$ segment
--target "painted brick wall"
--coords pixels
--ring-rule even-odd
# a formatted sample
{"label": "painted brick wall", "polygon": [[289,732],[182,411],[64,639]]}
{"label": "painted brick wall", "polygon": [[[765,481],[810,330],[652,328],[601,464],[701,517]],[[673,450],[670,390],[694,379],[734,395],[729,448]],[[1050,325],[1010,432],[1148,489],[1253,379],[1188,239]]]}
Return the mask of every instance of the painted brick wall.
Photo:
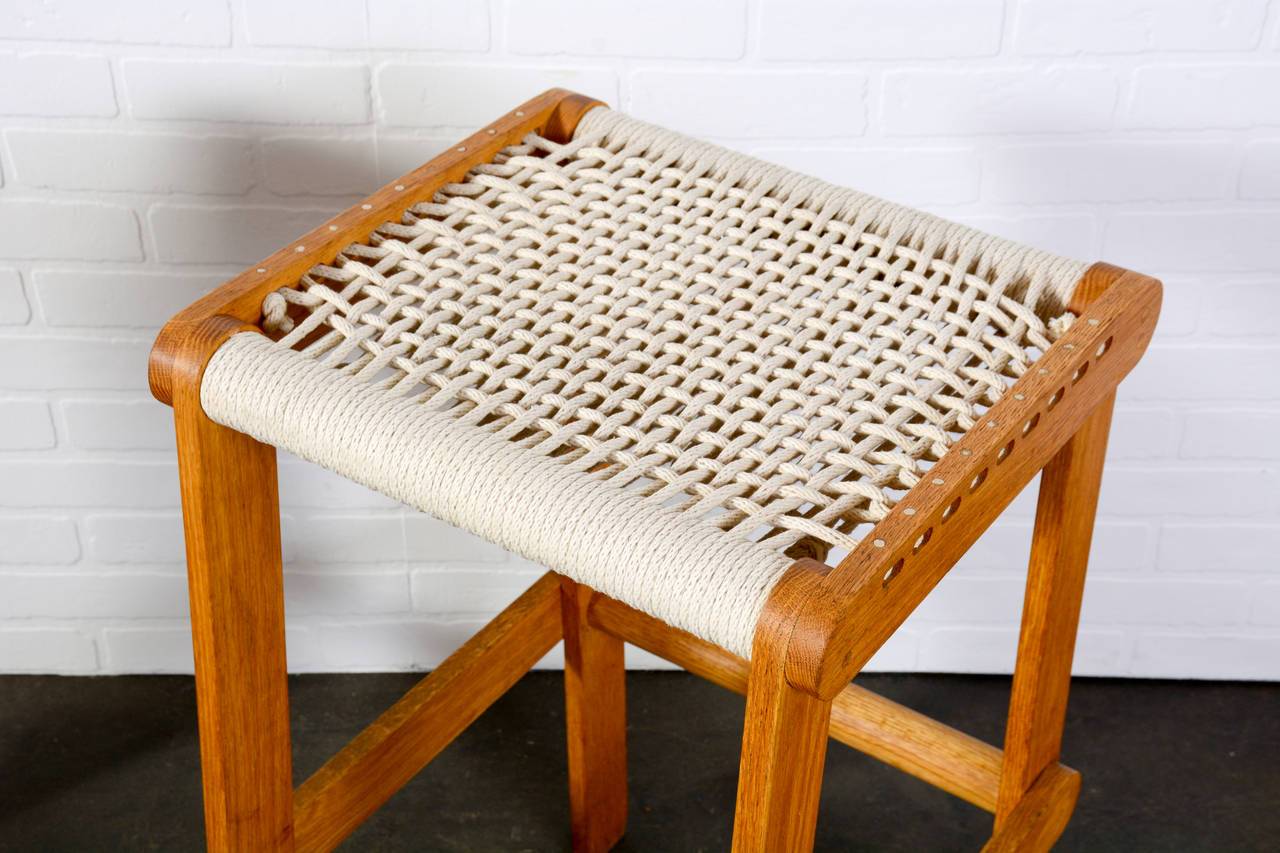
{"label": "painted brick wall", "polygon": [[[1280,0],[737,0],[621,2],[602,0],[316,0],[3,1],[0,16],[0,670],[81,673],[185,671],[191,666],[171,424],[145,389],[145,355],[158,325],[198,294],[535,92],[557,84],[593,94],[645,118],[1082,259],[1106,258],[1165,279],[1166,311],[1147,359],[1122,389],[1076,662],[1079,673],[1257,679],[1280,677],[1280,40]],[[287,458],[281,463],[291,664],[297,670],[430,667],[539,572],[536,567],[312,467]],[[878,669],[1007,672],[1012,660],[1034,496],[1025,494],[874,662]]]}

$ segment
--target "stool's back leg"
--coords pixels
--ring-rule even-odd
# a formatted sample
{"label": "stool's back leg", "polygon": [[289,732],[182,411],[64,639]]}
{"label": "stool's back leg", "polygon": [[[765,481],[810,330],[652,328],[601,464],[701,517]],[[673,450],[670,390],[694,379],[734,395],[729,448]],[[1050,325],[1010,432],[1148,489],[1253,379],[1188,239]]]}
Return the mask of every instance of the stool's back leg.
{"label": "stool's back leg", "polygon": [[602,853],[612,847],[625,832],[628,804],[626,741],[624,641],[587,623],[587,609],[593,590],[567,579],[562,579],[562,612],[564,639],[566,717],[573,853]]}
{"label": "stool's back leg", "polygon": [[1043,470],[1029,568],[1018,653],[1008,719],[996,817],[997,831],[1044,769],[1057,760],[1059,755],[1080,606],[1114,398],[1112,393]]}
{"label": "stool's back leg", "polygon": [[280,534],[275,449],[209,420],[200,408],[196,388],[179,390],[174,402],[189,578],[207,841],[210,850],[292,851],[293,806],[285,647]]}

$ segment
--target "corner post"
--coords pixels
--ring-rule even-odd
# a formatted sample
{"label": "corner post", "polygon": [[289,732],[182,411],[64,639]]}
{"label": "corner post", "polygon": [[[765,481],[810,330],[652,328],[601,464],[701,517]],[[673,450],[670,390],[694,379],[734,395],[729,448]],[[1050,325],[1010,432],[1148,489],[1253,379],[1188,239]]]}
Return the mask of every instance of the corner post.
{"label": "corner post", "polygon": [[624,642],[587,622],[587,608],[594,590],[561,577],[561,601],[564,642],[566,721],[573,853],[603,853],[611,848],[625,832],[628,804],[625,698]]}
{"label": "corner post", "polygon": [[800,853],[813,849],[820,791],[827,747],[832,702],[793,686],[786,678],[786,655],[795,621],[807,597],[814,591],[828,567],[811,559],[802,559],[793,564],[775,586],[756,627],[747,686],[747,698],[732,849],[736,853]]}
{"label": "corner post", "polygon": [[[173,357],[173,397],[190,595],[207,842],[210,851],[293,851],[293,799],[285,650],[282,565],[275,448],[209,420],[199,402],[200,377],[213,348],[202,347],[196,337]],[[217,339],[228,331],[227,324],[210,324],[209,339]]]}
{"label": "corner post", "polygon": [[[1081,602],[1115,395],[1112,390],[1042,471],[1015,672],[1013,681],[995,823],[997,834],[1042,773],[1059,759]],[[1126,272],[1120,268],[1097,263],[1086,272],[1071,299],[1069,309],[1078,316]]]}

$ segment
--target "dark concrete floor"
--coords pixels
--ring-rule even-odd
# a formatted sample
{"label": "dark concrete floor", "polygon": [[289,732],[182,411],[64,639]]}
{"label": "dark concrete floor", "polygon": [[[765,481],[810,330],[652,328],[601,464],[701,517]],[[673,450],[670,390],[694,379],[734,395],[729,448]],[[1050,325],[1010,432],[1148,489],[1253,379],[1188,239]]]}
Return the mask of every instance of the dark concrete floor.
{"label": "dark concrete floor", "polygon": [[[1057,849],[1066,851],[1273,851],[1280,849],[1280,685],[1077,679],[1073,686],[1064,751],[1066,761],[1084,773],[1084,788],[1074,817]],[[199,850],[203,842],[194,695],[191,678],[155,676],[98,678],[0,676],[0,851]],[[563,741],[563,706],[558,673],[531,673],[345,843],[344,851],[567,851],[567,803]],[[731,832],[743,699],[680,673],[632,673],[628,680],[631,810],[628,834],[617,851],[727,851]],[[817,849],[833,851],[977,851],[990,831],[986,813],[839,744],[831,745],[820,812]],[[296,778],[303,779],[416,680],[414,674],[301,676],[291,679]],[[861,678],[859,683],[998,744],[1008,678],[880,675]]]}

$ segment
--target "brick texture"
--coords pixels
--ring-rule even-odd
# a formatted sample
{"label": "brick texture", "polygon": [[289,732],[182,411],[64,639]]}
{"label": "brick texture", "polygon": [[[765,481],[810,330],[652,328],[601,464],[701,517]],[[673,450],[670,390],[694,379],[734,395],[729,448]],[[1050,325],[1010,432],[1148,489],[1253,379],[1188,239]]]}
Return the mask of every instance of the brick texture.
{"label": "brick texture", "polygon": [[21,278],[17,271],[12,269],[0,269],[0,325],[24,325],[30,320],[31,316],[30,306],[24,291]]}
{"label": "brick texture", "polygon": [[367,47],[366,9],[363,0],[330,0],[326,2],[309,4],[305,14],[299,14],[299,4],[293,0],[257,0],[245,5],[245,26],[249,44],[273,47],[303,47],[349,49]]}
{"label": "brick texture", "polygon": [[64,117],[73,116],[105,117],[117,114],[117,104],[110,66],[105,57],[70,53],[22,53],[0,52],[0,115]]}
{"label": "brick texture", "polygon": [[131,0],[127,10],[90,0],[17,0],[0,20],[0,38],[95,42],[121,42],[141,44],[223,46],[230,44],[230,20],[227,4],[221,0]]}
{"label": "brick texture", "polygon": [[0,450],[42,450],[55,447],[56,443],[55,429],[51,417],[49,405],[42,400],[9,400],[0,402]]}
{"label": "brick texture", "polygon": [[[125,132],[14,130],[5,133],[16,179],[24,185],[55,189],[159,193],[244,194],[254,183],[253,143],[247,138],[231,136],[202,136],[164,133],[144,134]],[[84,151],[96,152],[92,161],[77,155]]]}
{"label": "brick texture", "polygon": [[216,273],[157,272],[42,268],[33,274],[35,292],[47,324],[53,326],[115,328],[130,328],[154,332],[181,309],[226,280],[229,276]]}
{"label": "brick texture", "polygon": [[[807,60],[845,60],[935,58],[949,59],[995,55],[1000,50],[1005,6],[1001,0],[960,0],[939,5],[928,0],[871,0],[852,4],[829,0],[764,0],[760,29],[761,54],[768,59]],[[926,18],[930,25],[920,26]]]}
{"label": "brick texture", "polygon": [[461,3],[454,0],[367,0],[370,47],[422,50],[481,53],[490,47],[490,14],[486,4],[479,2]]}
{"label": "brick texture", "polygon": [[959,75],[948,69],[890,71],[885,74],[881,104],[882,129],[888,134],[927,135],[1042,133],[1065,133],[1103,129],[1110,124],[1119,88],[1118,73],[1106,67],[1036,68],[1017,68],[986,70]]}
{"label": "brick texture", "polygon": [[[631,80],[632,110],[638,115],[688,134],[736,138],[784,136],[834,137],[860,135],[867,127],[866,114],[867,77],[864,73],[845,71],[796,71],[790,69],[763,71],[684,71],[648,70],[635,72]],[[820,93],[828,108],[816,111],[806,93]]]}
{"label": "brick texture", "polygon": [[132,209],[113,203],[6,199],[0,210],[0,256],[8,260],[23,259],[82,259],[89,257],[99,261],[135,261],[143,258],[137,218]]}
{"label": "brick texture", "polygon": [[1239,190],[1243,198],[1280,199],[1280,168],[1276,168],[1280,160],[1280,141],[1263,141],[1247,145],[1239,178]]}
{"label": "brick texture", "polygon": [[230,262],[244,264],[255,262],[293,241],[338,211],[321,207],[304,209],[276,206],[197,205],[163,203],[152,206],[149,216],[158,258],[167,262],[205,264]]}
{"label": "brick texture", "polygon": [[69,444],[76,448],[94,451],[119,450],[159,450],[175,452],[174,424],[171,409],[158,406],[148,395],[146,399],[83,398],[67,400],[60,405]]}
{"label": "brick texture", "polygon": [[1158,0],[1086,0],[1065,4],[1051,0],[1022,0],[1019,4],[1013,45],[1019,52],[1056,54],[1095,53],[1122,54],[1153,51],[1191,51],[1246,50],[1256,47],[1266,16],[1267,0],[1210,0],[1180,4],[1176,14],[1169,14],[1169,3]]}
{"label": "brick texture", "polygon": [[974,202],[978,197],[982,171],[980,154],[974,148],[871,147],[777,148],[765,146],[753,151],[760,158],[799,170],[831,182],[852,187],[901,203],[924,207]]}
{"label": "brick texture", "polygon": [[375,142],[371,136],[363,138],[315,138],[304,136],[286,136],[268,139],[264,143],[264,165],[267,186],[273,193],[286,196],[307,195],[367,195],[379,186],[376,170]]}
{"label": "brick texture", "polygon": [[0,534],[5,544],[0,553],[0,563],[18,565],[67,565],[77,562],[81,554],[76,527],[72,520],[64,517],[22,516],[14,514],[0,519]]}
{"label": "brick texture", "polygon": [[1014,203],[1066,203],[1204,200],[1224,198],[1237,173],[1232,146],[1224,143],[1119,142],[1106,144],[1092,143],[1002,146],[987,158],[984,174],[986,195],[993,200]]}
{"label": "brick texture", "polygon": [[352,124],[368,119],[368,70],[362,65],[345,62],[288,64],[234,61],[184,61],[132,59],[123,63],[124,85],[132,116],[153,119],[187,119],[229,122]]}
{"label": "brick texture", "polygon": [[1280,87],[1280,65],[1161,65],[1138,69],[1134,74],[1131,95],[1124,117],[1125,123],[1135,127],[1167,129],[1238,128],[1280,125],[1280,105],[1275,98],[1259,97],[1258,92],[1275,91]]}
{"label": "brick texture", "polygon": [[91,674],[102,672],[94,638],[88,631],[71,628],[47,627],[0,628],[0,666],[5,672],[24,673]]}
{"label": "brick texture", "polygon": [[[520,54],[566,54],[699,59],[736,59],[744,53],[746,39],[746,12],[744,0],[711,0],[694,4],[673,0],[651,0],[645,4],[617,0],[523,0],[509,5],[505,22],[509,49]],[[608,27],[599,26],[603,17],[611,21]]]}
{"label": "brick texture", "polygon": [[[375,88],[381,107],[380,119],[388,125],[416,127],[474,127],[485,124],[517,104],[550,87],[569,88],[616,104],[617,74],[598,65],[573,67],[496,65],[461,65],[388,63],[378,71]],[[459,80],[467,80],[466,87],[455,85]]]}
{"label": "brick texture", "polygon": [[[158,328],[187,303],[525,99],[553,85],[583,91],[650,121],[1084,261],[1101,258],[1160,276],[1166,284],[1163,314],[1148,356],[1120,389],[1090,567],[1075,671],[1108,676],[1280,679],[1280,324],[1280,4],[1273,0],[734,0],[626,2],[622,0],[234,0],[138,0],[126,6],[82,0],[15,0],[0,20],[0,672],[190,672],[191,662],[172,414],[147,393],[146,356]],[[435,665],[544,569],[283,453],[280,480],[290,667],[297,671],[418,669]],[[1036,497],[1029,486],[868,666],[877,670],[1008,672],[1012,666]],[[662,666],[657,658],[629,649],[629,666]]]}

